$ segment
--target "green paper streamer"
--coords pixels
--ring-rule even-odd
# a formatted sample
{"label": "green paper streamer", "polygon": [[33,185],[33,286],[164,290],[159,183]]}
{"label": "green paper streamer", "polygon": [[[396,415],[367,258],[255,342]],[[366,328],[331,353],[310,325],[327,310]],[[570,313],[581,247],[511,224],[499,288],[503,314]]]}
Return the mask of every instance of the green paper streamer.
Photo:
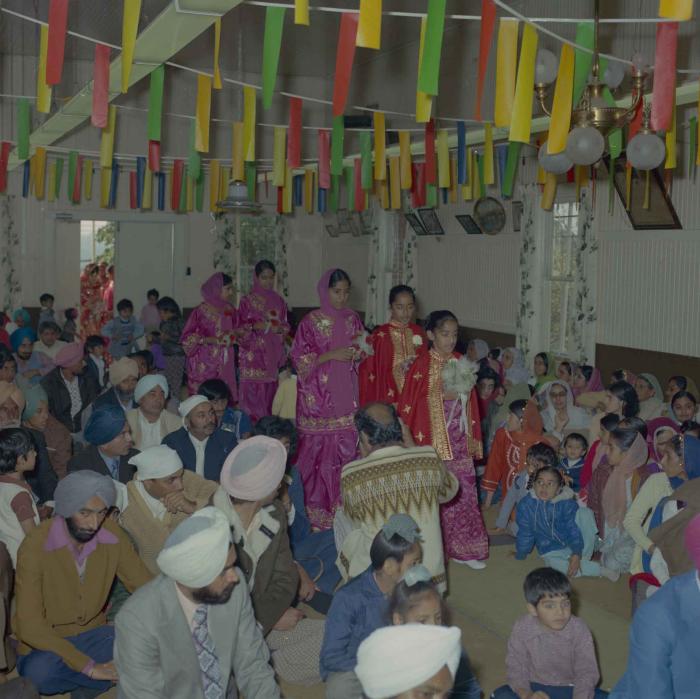
{"label": "green paper streamer", "polygon": [[286,8],[282,7],[266,7],[263,47],[263,81],[262,88],[264,109],[269,109],[271,105],[277,74]]}
{"label": "green paper streamer", "polygon": [[78,152],[76,151],[70,151],[69,155],[68,166],[68,191],[67,193],[68,199],[72,201],[72,196],[74,185],[76,172],[77,168]]}
{"label": "green paper streamer", "polygon": [[696,175],[697,165],[697,117],[694,116],[689,119],[689,126],[690,130],[689,139],[690,143],[689,147],[688,166],[688,177],[694,180]]}
{"label": "green paper streamer", "polygon": [[347,210],[350,211],[354,210],[355,193],[354,180],[354,167],[349,166],[344,168],[345,183],[347,194]]}
{"label": "green paper streamer", "polygon": [[433,184],[426,184],[426,207],[431,208],[436,208],[438,203],[438,195],[437,197],[438,190],[437,186]]}
{"label": "green paper streamer", "polygon": [[61,182],[63,170],[64,162],[64,158],[56,159],[56,167],[55,190],[55,197],[58,201],[60,194]]}
{"label": "green paper streamer", "polygon": [[160,64],[150,75],[149,102],[147,124],[147,137],[149,141],[161,141],[161,135],[162,107],[163,102],[164,76],[165,66]]}
{"label": "green paper streamer", "polygon": [[611,155],[608,180],[608,212],[611,216],[614,212],[614,206],[615,194],[614,183],[615,163],[616,159]]}
{"label": "green paper streamer", "polygon": [[519,142],[509,142],[507,154],[506,166],[501,189],[502,196],[507,198],[512,197],[514,185],[515,176],[518,166],[522,144]]}
{"label": "green paper streamer", "polygon": [[198,180],[201,172],[201,157],[195,146],[196,132],[196,122],[193,121],[190,135],[189,154],[187,165],[188,176],[189,176],[194,180]]}
{"label": "green paper streamer", "polygon": [[418,79],[418,90],[431,95],[438,95],[438,90],[440,63],[446,8],[446,0],[429,0],[428,5],[425,41]]}
{"label": "green paper streamer", "polygon": [[[575,109],[588,82],[588,77],[591,71],[593,60],[593,54],[575,48],[575,60],[573,90],[573,99],[572,104]],[[594,43],[594,24],[591,22],[582,22],[577,25],[577,30],[575,42],[578,45],[593,49]]]}
{"label": "green paper streamer", "polygon": [[373,173],[371,132],[363,131],[360,135],[361,173],[362,188],[369,191],[373,186]]}
{"label": "green paper streamer", "polygon": [[[608,148],[611,160],[619,157],[622,151],[622,130],[618,128],[611,131],[608,135]],[[607,86],[603,86],[602,95],[604,100],[608,106],[615,107],[616,103],[614,98],[610,90]],[[599,67],[600,77],[604,74],[608,63],[607,59],[601,57],[599,61]]]}
{"label": "green paper streamer", "polygon": [[344,118],[342,114],[333,118],[332,134],[331,139],[331,175],[343,175],[344,130]]}
{"label": "green paper streamer", "polygon": [[332,213],[337,213],[339,207],[340,189],[340,181],[341,177],[337,175],[331,175],[331,187],[329,191],[329,208]]}
{"label": "green paper streamer", "polygon": [[245,175],[248,191],[248,197],[250,201],[256,201],[257,179],[257,169],[254,162],[245,162]]}
{"label": "green paper streamer", "polygon": [[22,98],[17,101],[17,155],[20,160],[25,160],[29,158],[30,147],[29,146],[30,120],[30,107],[28,99]]}
{"label": "green paper streamer", "polygon": [[[200,175],[196,182],[195,203],[196,208],[198,212],[202,212],[203,210],[204,193],[205,181],[206,179],[203,172],[200,172]],[[147,176],[152,176],[148,173],[147,171]]]}

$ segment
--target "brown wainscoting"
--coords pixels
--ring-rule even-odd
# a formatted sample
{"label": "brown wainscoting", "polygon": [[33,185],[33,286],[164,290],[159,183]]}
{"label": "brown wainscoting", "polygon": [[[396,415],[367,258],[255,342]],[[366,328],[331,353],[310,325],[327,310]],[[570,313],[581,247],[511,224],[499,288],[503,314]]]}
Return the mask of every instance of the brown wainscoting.
{"label": "brown wainscoting", "polygon": [[596,344],[596,365],[601,371],[604,383],[608,382],[613,371],[623,368],[627,369],[636,374],[646,372],[654,374],[659,380],[664,388],[669,377],[673,375],[686,375],[696,380],[700,379],[700,357],[690,357],[681,355],[616,346]]}
{"label": "brown wainscoting", "polygon": [[515,346],[515,336],[511,334],[491,331],[468,327],[460,326],[459,331],[460,340],[466,344],[470,340],[479,338],[488,343],[489,347],[499,347],[503,349]]}

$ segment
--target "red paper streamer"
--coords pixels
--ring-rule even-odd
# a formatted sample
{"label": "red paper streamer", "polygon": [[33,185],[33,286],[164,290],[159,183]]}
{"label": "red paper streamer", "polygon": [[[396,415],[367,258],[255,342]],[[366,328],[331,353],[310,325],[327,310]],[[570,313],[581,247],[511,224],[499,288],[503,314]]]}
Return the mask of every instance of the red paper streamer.
{"label": "red paper streamer", "polygon": [[657,24],[656,45],[651,116],[651,129],[659,131],[668,131],[671,127],[672,119],[675,103],[675,83],[678,25],[677,21]]}
{"label": "red paper streamer", "polygon": [[173,165],[173,173],[172,175],[173,179],[171,191],[171,209],[174,211],[178,211],[180,207],[180,194],[182,186],[182,182],[184,171],[184,160],[180,159],[175,159]]}
{"label": "red paper streamer", "polygon": [[108,124],[109,90],[109,81],[110,47],[102,44],[95,45],[93,76],[93,92],[91,121],[92,125],[98,128],[106,128]]}
{"label": "red paper streamer", "polygon": [[318,155],[319,161],[318,165],[319,179],[319,188],[324,189],[331,189],[330,162],[330,133],[326,130],[318,130]]}
{"label": "red paper streamer", "polygon": [[428,184],[437,184],[436,158],[435,153],[435,124],[433,118],[425,125],[425,182]]}
{"label": "red paper streamer", "polygon": [[131,209],[137,209],[137,174],[134,170],[129,173],[129,184],[130,206]]}
{"label": "red paper streamer", "polygon": [[12,143],[3,140],[0,150],[0,192],[5,192],[7,188],[7,179],[8,161]]}
{"label": "red paper streamer", "polygon": [[475,120],[481,120],[481,108],[484,83],[493,36],[496,16],[496,7],[493,0],[482,0],[482,13],[479,52],[479,57],[478,78],[476,99]]}
{"label": "red paper streamer", "polygon": [[48,22],[48,35],[46,77],[46,85],[60,85],[64,60],[65,43],[67,26],[68,0],[50,0]]}
{"label": "red paper streamer", "polygon": [[160,172],[160,141],[149,140],[148,145],[148,167],[150,171],[156,173]]}
{"label": "red paper streamer", "polygon": [[72,184],[72,192],[71,199],[73,203],[80,203],[83,162],[83,156],[78,155],[73,183]]}
{"label": "red paper streamer", "polygon": [[289,126],[287,140],[287,161],[289,168],[299,168],[301,165],[301,143],[302,121],[302,99],[295,97],[291,97],[289,104]]}
{"label": "red paper streamer", "polygon": [[283,211],[283,205],[284,187],[277,187],[277,213],[282,215]]}
{"label": "red paper streamer", "polygon": [[640,100],[638,105],[634,116],[629,125],[628,136],[627,142],[633,138],[640,130],[642,125],[643,118],[643,114],[644,100]]}
{"label": "red paper streamer", "polygon": [[412,187],[411,191],[412,197],[412,208],[418,208],[424,206],[426,202],[426,180],[425,176],[426,172],[426,163],[417,163],[412,165]]}
{"label": "red paper streamer", "polygon": [[336,64],[333,99],[333,116],[339,116],[344,113],[351,75],[355,51],[355,46],[359,15],[355,13],[342,13],[336,60]]}
{"label": "red paper streamer", "polygon": [[362,162],[361,158],[354,158],[354,211],[363,211],[365,207],[365,191],[362,187]]}

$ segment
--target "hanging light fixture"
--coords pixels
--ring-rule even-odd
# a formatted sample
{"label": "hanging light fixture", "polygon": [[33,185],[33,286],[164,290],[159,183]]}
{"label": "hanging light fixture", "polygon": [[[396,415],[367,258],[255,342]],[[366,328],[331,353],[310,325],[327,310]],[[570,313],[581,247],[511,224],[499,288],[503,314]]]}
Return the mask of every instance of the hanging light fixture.
{"label": "hanging light fixture", "polygon": [[216,202],[216,206],[228,212],[237,212],[245,214],[259,214],[262,208],[261,205],[253,201],[249,200],[247,184],[239,180],[231,180],[228,184],[228,189],[226,198],[220,201]]}
{"label": "hanging light fixture", "polygon": [[[648,72],[643,57],[637,53],[632,59],[632,98],[630,107],[609,106],[604,98],[603,92],[606,86],[611,89],[618,88],[624,77],[624,70],[620,61],[609,61],[601,78],[598,46],[599,30],[600,0],[594,0],[594,44],[591,77],[571,115],[571,128],[564,153],[550,154],[541,147],[539,157],[540,164],[546,171],[561,175],[567,161],[574,165],[593,165],[604,155],[607,135],[615,129],[624,127],[632,120],[640,104],[644,99],[644,87]],[[663,141],[651,130],[647,119],[645,128],[630,141],[627,149],[629,161],[636,169],[653,169],[662,161],[658,157],[659,152],[665,152]],[[551,112],[546,103],[551,84],[555,82],[558,70],[558,61],[555,55],[545,49],[540,49],[537,54],[535,70],[535,94],[542,109],[547,116],[551,116]],[[638,137],[642,137],[635,145],[631,155],[630,148]],[[633,156],[638,165],[632,162]]]}

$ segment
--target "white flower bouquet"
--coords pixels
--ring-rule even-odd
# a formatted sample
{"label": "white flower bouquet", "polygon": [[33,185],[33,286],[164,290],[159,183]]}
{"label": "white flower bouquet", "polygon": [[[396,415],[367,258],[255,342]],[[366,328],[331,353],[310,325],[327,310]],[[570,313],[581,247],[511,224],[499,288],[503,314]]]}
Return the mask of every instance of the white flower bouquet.
{"label": "white flower bouquet", "polygon": [[444,392],[468,397],[471,391],[476,384],[478,368],[477,364],[463,356],[458,359],[453,358],[448,361],[442,371],[442,379]]}

